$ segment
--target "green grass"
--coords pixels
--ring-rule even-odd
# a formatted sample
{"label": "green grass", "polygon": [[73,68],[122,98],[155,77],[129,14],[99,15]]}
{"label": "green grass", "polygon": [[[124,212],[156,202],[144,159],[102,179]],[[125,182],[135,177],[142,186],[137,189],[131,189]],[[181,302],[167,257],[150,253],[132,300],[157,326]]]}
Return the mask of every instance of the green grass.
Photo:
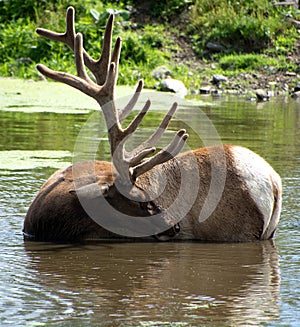
{"label": "green grass", "polygon": [[189,28],[191,32],[195,50],[200,54],[205,44],[209,41],[220,43],[226,48],[228,52],[253,52],[262,51],[273,46],[277,41],[280,36],[290,40],[293,45],[296,37],[296,31],[286,19],[287,17],[298,14],[289,7],[275,7],[271,1],[267,0],[258,0],[250,1],[246,0],[234,1],[216,0],[212,1],[202,0],[195,0],[195,4],[192,8],[190,16],[190,23]]}
{"label": "green grass", "polygon": [[288,64],[285,56],[280,56],[276,58],[270,57],[263,54],[232,54],[226,55],[221,57],[219,61],[220,68],[226,71],[233,71],[246,72],[259,70],[262,68],[274,67],[277,71],[284,70],[289,68],[292,70],[296,70],[296,65]]}
{"label": "green grass", "polygon": [[[99,1],[93,0],[81,1],[75,0],[71,3],[76,9],[76,30],[84,34],[84,47],[94,58],[98,58],[106,21],[110,12],[114,12],[115,16],[114,40],[118,34],[124,39],[120,62],[119,84],[134,85],[140,78],[144,79],[146,87],[153,88],[157,82],[151,75],[152,70],[161,65],[167,66],[172,71],[172,77],[182,80],[188,88],[197,88],[203,80],[208,79],[207,74],[220,73],[230,76],[243,71],[263,70],[267,67],[274,67],[275,71],[296,70],[296,64],[285,59],[291,54],[295,53],[298,40],[297,31],[286,17],[300,18],[299,12],[290,7],[274,7],[269,0],[245,0],[235,1],[215,0],[211,1],[203,0],[163,0],[159,2],[151,2],[148,23],[142,25],[133,23],[127,5],[135,6],[135,1]],[[65,11],[70,2],[66,0],[39,1],[35,0],[17,0],[13,1],[0,1],[0,75],[35,79],[39,78],[35,66],[39,61],[54,69],[75,73],[73,53],[65,46],[39,37],[35,32],[36,27],[48,28],[61,32],[65,29]],[[189,67],[188,61],[179,63],[173,61],[172,57],[179,47],[171,36],[181,34],[186,36],[199,58],[207,64],[197,69]],[[207,55],[206,46],[207,42],[214,42],[224,46],[225,52]],[[213,62],[216,68],[213,72],[208,65]]]}

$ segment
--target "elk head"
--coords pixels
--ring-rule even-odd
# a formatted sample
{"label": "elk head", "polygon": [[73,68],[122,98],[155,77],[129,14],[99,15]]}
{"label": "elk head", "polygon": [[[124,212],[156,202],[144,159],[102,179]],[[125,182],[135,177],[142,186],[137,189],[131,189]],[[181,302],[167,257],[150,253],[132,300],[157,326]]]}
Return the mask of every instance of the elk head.
{"label": "elk head", "polygon": [[[108,215],[108,220],[113,219],[112,215],[104,209],[106,201],[120,213],[116,216],[123,215],[141,217],[154,215],[161,211],[148,197],[146,193],[134,184],[137,178],[154,167],[171,159],[178,154],[184,145],[188,137],[186,130],[179,130],[170,143],[164,148],[156,153],[155,145],[164,133],[177,107],[177,103],[173,104],[157,129],[149,138],[132,151],[125,150],[125,144],[128,139],[136,130],[149,109],[151,104],[150,100],[146,101],[145,105],[127,127],[122,127],[122,123],[135,106],[143,86],[143,80],[139,81],[134,94],[124,109],[117,110],[115,100],[115,90],[118,74],[118,69],[121,47],[121,37],[117,38],[111,54],[112,32],[114,16],[110,15],[105,29],[102,52],[99,60],[94,60],[85,50],[83,46],[83,38],[81,34],[75,32],[74,23],[75,10],[71,7],[66,10],[66,31],[62,34],[43,29],[37,29],[37,33],[46,38],[64,43],[70,47],[74,53],[77,72],[77,76],[63,72],[55,71],[41,64],[37,65],[38,72],[52,79],[70,85],[96,100],[102,110],[106,123],[114,172],[109,179],[97,178],[92,182],[84,183],[75,189],[69,191],[72,195],[76,195],[82,204],[86,204],[93,212],[100,211],[102,216]],[[95,77],[95,83],[90,77],[86,70],[86,66]],[[165,229],[172,228],[172,224],[166,223]]]}

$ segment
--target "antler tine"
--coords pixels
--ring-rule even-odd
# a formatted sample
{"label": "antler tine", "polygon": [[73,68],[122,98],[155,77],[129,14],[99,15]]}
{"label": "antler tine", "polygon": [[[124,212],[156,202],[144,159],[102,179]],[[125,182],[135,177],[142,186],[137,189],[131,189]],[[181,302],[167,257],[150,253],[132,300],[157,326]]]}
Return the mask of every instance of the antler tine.
{"label": "antler tine", "polygon": [[183,147],[188,137],[188,135],[184,129],[180,129],[177,133],[169,145],[164,148],[155,155],[152,157],[146,160],[140,164],[132,168],[131,167],[132,175],[132,180],[136,180],[137,177],[150,170],[155,166],[170,160],[171,159],[177,155]]}
{"label": "antler tine", "polygon": [[[164,133],[177,108],[178,104],[175,102],[171,107],[168,112],[165,116],[160,125],[154,133],[145,141],[135,149],[133,151],[129,152],[122,150],[126,160],[129,164],[130,168],[140,164],[143,159],[147,156],[152,153],[156,150],[154,146],[160,139]],[[150,100],[147,101],[143,108],[140,112],[130,124],[123,132],[124,137],[127,137],[134,133],[136,129],[149,109],[151,104]],[[131,107],[130,110],[132,109],[139,95],[135,93],[134,95],[127,105]],[[137,90],[139,90],[139,87],[143,85],[139,83]]]}
{"label": "antler tine", "polygon": [[[110,14],[106,26],[103,39],[103,45],[101,54],[100,58],[96,61],[93,59],[84,51],[84,53],[86,57],[86,64],[87,66],[92,72],[96,78],[97,82],[97,84],[102,85],[105,83],[106,79],[106,74],[103,74],[103,72],[107,72],[109,68],[110,62],[112,62],[117,62],[113,60],[111,61],[110,58],[111,53],[112,35],[114,18],[114,14]],[[114,53],[115,51],[118,40],[117,41],[114,49]]]}
{"label": "antler tine", "polygon": [[81,33],[78,33],[75,38],[74,52],[75,54],[75,63],[78,77],[79,77],[89,82],[89,83],[93,83],[91,79],[89,77],[86,71],[84,63],[83,54],[83,37]]}
{"label": "antler tine", "polygon": [[125,130],[124,128],[124,134],[125,136],[133,134],[134,132],[137,128],[146,114],[149,109],[151,105],[151,101],[149,100],[147,100],[144,106],[140,112],[139,113],[128,126]]}
{"label": "antler tine", "polygon": [[145,141],[135,149],[129,153],[127,153],[128,157],[131,157],[131,166],[133,166],[137,164],[138,163],[150,153],[151,153],[155,150],[154,146],[161,138],[169,124],[169,123],[173,116],[178,106],[178,105],[175,101],[167,113],[164,117],[161,123],[154,133]]}
{"label": "antler tine", "polygon": [[163,119],[160,125],[157,129],[141,146],[145,148],[146,146],[147,148],[153,146],[159,141],[161,137],[164,133],[169,124],[169,123],[173,116],[178,106],[178,103],[174,102],[173,104]]}
{"label": "antler tine", "polygon": [[[101,56],[98,60],[95,60],[83,49],[84,64],[88,67],[95,77],[98,85],[102,85],[106,82],[107,73],[109,69],[110,61],[114,62],[118,62],[118,55],[119,49],[114,48],[112,59],[110,59],[112,38],[113,23],[114,17],[112,13],[108,19],[104,34],[103,45]],[[76,33],[74,25],[75,19],[75,9],[72,7],[68,7],[66,15],[66,31],[63,33],[57,33],[46,29],[38,28],[36,30],[37,33],[42,36],[51,40],[61,42],[69,46],[74,53],[75,51],[75,43]]]}
{"label": "antler tine", "polygon": [[52,79],[69,85],[98,100],[99,96],[97,96],[103,87],[101,87],[94,83],[88,76],[86,72],[83,60],[82,34],[77,34],[75,38],[74,47],[75,58],[78,77],[67,73],[52,70],[45,66],[41,64],[37,64],[37,69],[44,75]]}
{"label": "antler tine", "polygon": [[134,107],[137,102],[144,85],[143,80],[139,80],[139,81],[134,94],[128,103],[123,109],[119,111],[119,119],[120,123],[122,123],[124,119],[128,116]]}
{"label": "antler tine", "polygon": [[[154,146],[160,139],[164,133],[167,127],[177,108],[178,104],[175,102],[171,107],[168,112],[165,116],[160,125],[157,129],[150,137],[134,150],[130,152],[125,151],[124,146],[125,141],[121,144],[117,144],[114,147],[114,154],[113,161],[115,165],[119,166],[118,171],[124,169],[116,162],[122,158],[125,163],[126,161],[126,167],[132,167],[137,166],[141,163],[144,158],[153,153],[156,149]],[[148,100],[140,112],[131,123],[123,132],[123,138],[127,138],[132,135],[138,126],[149,109],[151,104],[150,100]],[[133,102],[137,102],[136,93],[132,98],[129,103],[132,101],[131,106]],[[128,171],[124,170],[126,171],[121,173],[122,176],[128,176]],[[168,149],[169,153],[171,151],[169,147]],[[141,84],[139,84],[137,89],[139,88]],[[177,151],[179,152],[181,148]],[[156,165],[154,162],[154,166]]]}
{"label": "antler tine", "polygon": [[45,29],[41,28],[37,28],[36,30],[37,34],[41,35],[42,36],[51,40],[61,42],[66,44],[74,51],[75,34],[76,35],[74,24],[75,18],[75,11],[73,7],[69,7],[67,10],[66,17],[66,31],[63,33],[58,33]]}
{"label": "antler tine", "polygon": [[114,51],[114,61],[111,62],[110,65],[107,76],[106,80],[103,86],[103,93],[107,92],[107,93],[112,95],[111,99],[109,100],[114,100],[114,91],[116,84],[118,76],[118,69],[121,46],[122,42],[120,37],[118,37],[115,44]]}
{"label": "antler tine", "polygon": [[104,34],[102,51],[99,59],[95,60],[89,56],[87,52],[83,49],[85,64],[91,71],[95,77],[98,85],[103,85],[107,80],[107,74],[109,71],[111,63],[115,63],[115,80],[117,80],[118,74],[118,67],[121,49],[121,38],[118,36],[111,56],[112,33],[113,29],[114,15],[110,13],[106,26]]}
{"label": "antler tine", "polygon": [[142,161],[146,156],[152,153],[156,150],[154,146],[159,140],[165,131],[170,121],[176,110],[178,105],[176,102],[172,105],[167,114],[166,114],[159,127],[150,137],[134,150],[131,152],[127,152],[124,147],[126,141],[129,136],[133,134],[136,129],[149,109],[151,104],[150,100],[147,101],[143,108],[126,129],[122,130],[122,140],[115,145],[113,155],[113,162],[120,176],[120,180],[124,183],[131,183],[140,175],[159,164],[169,160],[178,154],[183,146],[188,136],[184,130],[180,130],[175,136],[170,144],[151,158]]}
{"label": "antler tine", "polygon": [[57,81],[60,82],[64,83],[77,89],[90,96],[94,96],[92,95],[97,92],[89,83],[82,79],[70,74],[61,72],[55,71],[39,63],[36,67],[39,72],[47,77]]}
{"label": "antler tine", "polygon": [[[131,159],[128,155],[124,147],[126,141],[129,136],[132,135],[139,125],[149,109],[151,104],[150,100],[148,100],[142,109],[129,125],[126,129],[122,129],[118,121],[115,122],[109,132],[110,141],[111,145],[111,150],[113,157],[112,159],[115,167],[119,174],[119,180],[124,184],[131,184],[132,181],[129,168],[131,164]],[[145,156],[149,154],[149,150],[148,153],[143,155]]]}

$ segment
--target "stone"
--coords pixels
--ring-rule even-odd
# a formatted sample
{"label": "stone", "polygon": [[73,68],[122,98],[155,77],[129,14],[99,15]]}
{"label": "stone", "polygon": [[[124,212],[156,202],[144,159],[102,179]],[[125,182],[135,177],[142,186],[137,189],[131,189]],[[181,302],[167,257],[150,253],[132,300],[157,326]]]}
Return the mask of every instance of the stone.
{"label": "stone", "polygon": [[185,97],[187,94],[187,89],[185,86],[182,81],[170,78],[169,78],[162,80],[160,84],[160,90],[163,91],[172,92],[177,94],[181,97]]}
{"label": "stone", "polygon": [[295,85],[294,89],[294,92],[296,92],[300,91],[300,83],[299,82]]}
{"label": "stone", "polygon": [[265,90],[261,89],[257,89],[255,92],[256,96],[258,101],[269,101],[270,99],[270,95]]}
{"label": "stone", "polygon": [[193,95],[198,95],[199,93],[200,92],[196,89],[192,89],[194,88],[190,89],[190,94]]}
{"label": "stone", "polygon": [[210,94],[211,90],[211,86],[207,85],[200,87],[199,92],[200,90],[200,94]]}
{"label": "stone", "polygon": [[295,92],[290,96],[295,99],[297,98],[300,98],[300,91],[296,91],[298,92]]}
{"label": "stone", "polygon": [[165,66],[159,66],[153,70],[151,74],[155,79],[159,80],[164,79],[171,75],[171,73],[170,69]]}
{"label": "stone", "polygon": [[[286,83],[285,82],[282,86],[282,90],[288,92],[289,90],[289,85]],[[298,92],[300,89],[299,87]],[[300,88],[300,85],[299,86]]]}
{"label": "stone", "polygon": [[286,72],[285,75],[291,77],[295,77],[297,74],[294,72]]}
{"label": "stone", "polygon": [[206,48],[211,51],[214,52],[222,52],[226,50],[225,47],[224,47],[221,45],[217,43],[209,42],[206,44]]}
{"label": "stone", "polygon": [[223,82],[227,82],[228,81],[227,77],[226,77],[223,75],[219,74],[215,74],[214,76],[213,74],[212,83],[214,84],[218,84]]}

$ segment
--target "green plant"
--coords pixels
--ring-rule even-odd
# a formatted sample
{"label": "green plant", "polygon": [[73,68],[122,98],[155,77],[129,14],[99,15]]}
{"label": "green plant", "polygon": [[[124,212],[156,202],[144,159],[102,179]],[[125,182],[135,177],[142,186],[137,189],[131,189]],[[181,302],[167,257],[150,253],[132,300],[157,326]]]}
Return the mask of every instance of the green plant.
{"label": "green plant", "polygon": [[220,58],[219,63],[221,68],[225,70],[241,70],[248,71],[260,69],[262,67],[276,65],[277,63],[276,59],[270,58],[268,58],[264,55],[256,54],[242,54],[236,55],[230,54],[232,55],[227,55]]}
{"label": "green plant", "polygon": [[[37,12],[46,8],[47,2],[46,0],[16,0],[12,1],[6,0],[2,0],[0,3],[0,23],[9,20],[16,20],[25,16],[35,21],[37,20]],[[57,1],[52,1],[55,2]]]}
{"label": "green plant", "polygon": [[269,47],[274,45],[278,36],[287,30],[286,14],[285,10],[274,6],[271,2],[266,0],[260,1],[257,0],[253,1],[241,0],[237,2],[233,1],[215,0],[211,1],[201,0],[195,0],[195,4],[192,8],[190,18],[189,30],[192,35],[195,50],[201,55],[205,46],[209,41],[220,43],[227,49],[227,52],[259,52]]}
{"label": "green plant", "polygon": [[[48,1],[26,0],[0,0],[0,75],[37,78],[36,63],[41,62],[55,69],[74,73],[74,61],[73,54],[67,46],[38,37],[34,31],[37,26],[53,29],[59,33],[65,30],[65,10],[70,4],[76,8],[76,29],[84,35],[84,47],[96,59],[99,55],[103,33],[108,15],[114,12],[115,18],[113,39],[120,34],[123,40],[119,78],[121,84],[134,85],[139,78],[143,78],[147,87],[153,88],[158,83],[151,75],[152,70],[161,65],[167,65],[172,73],[172,77],[182,80],[187,87],[197,88],[203,80],[209,81],[212,74],[221,73],[231,77],[241,71],[263,70],[267,67],[272,67],[272,72],[289,70],[297,71],[296,64],[287,58],[296,51],[298,33],[289,20],[291,18],[300,19],[300,14],[291,8],[274,7],[269,0],[237,1],[213,0],[196,0],[192,1],[178,0],[169,0],[146,2],[138,0],[119,1],[113,0],[108,1],[88,0],[84,1],[74,0],[52,0]],[[184,43],[177,44],[178,34],[183,34],[185,41],[189,40],[198,54],[202,56],[203,66],[192,69],[195,65],[188,56],[183,61],[173,60],[173,55],[178,52]],[[142,15],[148,15],[149,23],[138,24],[132,20],[130,7],[128,5],[151,9],[150,13],[143,10]],[[206,45],[208,41],[223,45],[226,51],[205,57]],[[176,18],[184,11],[184,20]],[[209,67],[210,61],[214,62],[215,69]],[[159,25],[157,21],[164,21]]]}

